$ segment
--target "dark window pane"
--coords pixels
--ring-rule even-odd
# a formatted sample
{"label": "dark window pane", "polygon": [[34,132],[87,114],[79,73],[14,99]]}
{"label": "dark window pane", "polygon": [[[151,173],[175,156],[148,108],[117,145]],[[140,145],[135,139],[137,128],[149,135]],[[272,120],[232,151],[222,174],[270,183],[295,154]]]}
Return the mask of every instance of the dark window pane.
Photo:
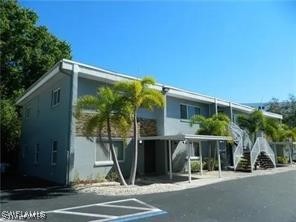
{"label": "dark window pane", "polygon": [[187,119],[187,106],[186,105],[182,105],[181,103],[180,108],[180,118],[183,119]]}
{"label": "dark window pane", "polygon": [[188,118],[189,120],[192,116],[197,115],[201,114],[200,113],[200,109],[197,107],[192,106],[188,106]]}

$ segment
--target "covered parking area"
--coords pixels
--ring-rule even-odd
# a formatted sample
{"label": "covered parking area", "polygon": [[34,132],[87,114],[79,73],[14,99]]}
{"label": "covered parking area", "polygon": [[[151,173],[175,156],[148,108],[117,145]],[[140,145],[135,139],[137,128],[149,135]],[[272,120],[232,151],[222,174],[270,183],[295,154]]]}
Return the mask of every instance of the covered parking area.
{"label": "covered parking area", "polygon": [[[222,176],[221,158],[220,153],[220,149],[221,143],[225,143],[228,141],[232,141],[232,137],[223,136],[201,135],[179,134],[176,135],[157,136],[145,137],[141,137],[140,136],[139,141],[147,141],[152,140],[156,141],[158,140],[163,141],[167,141],[168,143],[168,166],[169,176],[170,180],[173,180],[173,172],[172,145],[172,141],[174,141],[183,142],[186,146],[187,155],[188,173],[188,182],[191,182],[192,178],[191,171],[191,160],[194,143],[198,143],[199,153],[200,158],[200,162],[201,164],[203,159],[202,148],[202,142],[216,142],[216,145],[218,162],[219,178],[223,177]],[[201,175],[203,174],[203,170],[201,166],[200,171]]]}
{"label": "covered parking area", "polygon": [[291,165],[292,164],[294,160],[296,163],[296,142],[288,141],[284,141],[286,142],[272,142],[271,144],[271,148],[272,146],[275,156],[276,165],[277,164],[279,164],[278,157],[286,157]]}

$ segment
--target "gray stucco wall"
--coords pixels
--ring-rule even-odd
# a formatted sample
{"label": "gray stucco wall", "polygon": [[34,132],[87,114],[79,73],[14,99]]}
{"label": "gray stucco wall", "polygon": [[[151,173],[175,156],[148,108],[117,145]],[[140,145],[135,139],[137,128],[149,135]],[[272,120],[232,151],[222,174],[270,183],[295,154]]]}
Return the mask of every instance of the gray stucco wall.
{"label": "gray stucco wall", "polygon": [[[96,162],[95,158],[96,146],[99,146],[95,139],[90,140],[85,137],[79,137],[75,137],[74,160],[74,164],[71,170],[72,171],[70,179],[71,183],[72,182],[78,179],[82,180],[86,180],[103,178],[109,173],[113,166],[113,164],[97,165],[94,163]],[[120,162],[121,170],[125,177],[129,175],[129,171],[131,166],[131,148],[133,145],[132,139],[127,139],[125,148],[124,149],[125,155],[124,153],[125,158],[123,162]]]}
{"label": "gray stucco wall", "polygon": [[168,135],[173,135],[182,133],[185,134],[195,134],[198,128],[198,124],[196,124],[191,127],[190,125],[190,121],[180,119],[180,104],[186,104],[199,107],[200,109],[201,115],[208,116],[209,114],[209,105],[207,104],[180,99],[171,97],[167,97],[166,104],[167,102],[167,114],[165,122],[165,134]]}
{"label": "gray stucco wall", "polygon": [[[27,100],[25,104],[22,108],[22,124],[21,147],[21,153],[25,155],[20,157],[21,170],[25,173],[29,175],[35,176],[63,184],[65,183],[66,175],[66,156],[69,138],[69,120],[70,90],[71,76],[60,73],[57,75],[36,91]],[[53,90],[60,87],[60,104],[54,107],[51,106],[52,89]],[[52,149],[52,141],[58,141],[57,163],[54,167],[51,163]],[[36,144],[39,144],[39,164],[34,164],[35,150]],[[25,112],[28,107],[30,107],[30,117],[26,119]]]}

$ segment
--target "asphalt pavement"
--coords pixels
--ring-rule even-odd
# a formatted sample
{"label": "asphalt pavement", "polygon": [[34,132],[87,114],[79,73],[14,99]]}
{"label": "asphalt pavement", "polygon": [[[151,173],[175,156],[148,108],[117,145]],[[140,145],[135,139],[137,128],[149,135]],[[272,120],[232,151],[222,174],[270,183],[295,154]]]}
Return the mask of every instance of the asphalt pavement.
{"label": "asphalt pavement", "polygon": [[103,196],[99,196],[92,193],[77,193],[71,189],[59,187],[24,190],[1,191],[1,212],[6,211],[47,211],[47,221],[104,221],[108,220],[129,221],[180,221],[217,222],[296,222],[296,170],[287,172],[271,175],[251,177],[230,181],[223,182],[202,187],[189,189],[181,191],[154,194],[131,196],[115,196],[111,197]]}

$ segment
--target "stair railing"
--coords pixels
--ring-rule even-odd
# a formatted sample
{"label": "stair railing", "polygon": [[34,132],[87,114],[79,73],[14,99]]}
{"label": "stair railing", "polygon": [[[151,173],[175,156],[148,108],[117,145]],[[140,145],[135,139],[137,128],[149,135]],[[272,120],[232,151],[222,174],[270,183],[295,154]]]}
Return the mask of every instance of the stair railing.
{"label": "stair railing", "polygon": [[251,168],[251,172],[253,170],[255,163],[260,152],[261,142],[260,137],[258,137],[255,142],[255,143],[252,148],[250,155]]}
{"label": "stair railing", "polygon": [[237,143],[237,144],[233,153],[234,171],[237,168],[238,164],[243,156],[244,150],[247,147],[251,148],[252,147],[251,142],[247,133],[239,127],[239,126],[232,122],[231,124],[230,122],[230,130],[232,134],[234,142]]}
{"label": "stair railing", "polygon": [[251,169],[253,170],[254,167],[259,154],[262,152],[266,152],[264,153],[269,157],[273,164],[275,168],[276,165],[275,160],[275,155],[269,144],[265,138],[263,137],[257,137],[256,141],[251,151],[250,157],[251,161]]}
{"label": "stair railing", "polygon": [[234,167],[235,171],[236,169],[238,165],[238,164],[243,156],[243,154],[244,148],[242,144],[243,144],[242,140],[240,140],[233,154]]}

